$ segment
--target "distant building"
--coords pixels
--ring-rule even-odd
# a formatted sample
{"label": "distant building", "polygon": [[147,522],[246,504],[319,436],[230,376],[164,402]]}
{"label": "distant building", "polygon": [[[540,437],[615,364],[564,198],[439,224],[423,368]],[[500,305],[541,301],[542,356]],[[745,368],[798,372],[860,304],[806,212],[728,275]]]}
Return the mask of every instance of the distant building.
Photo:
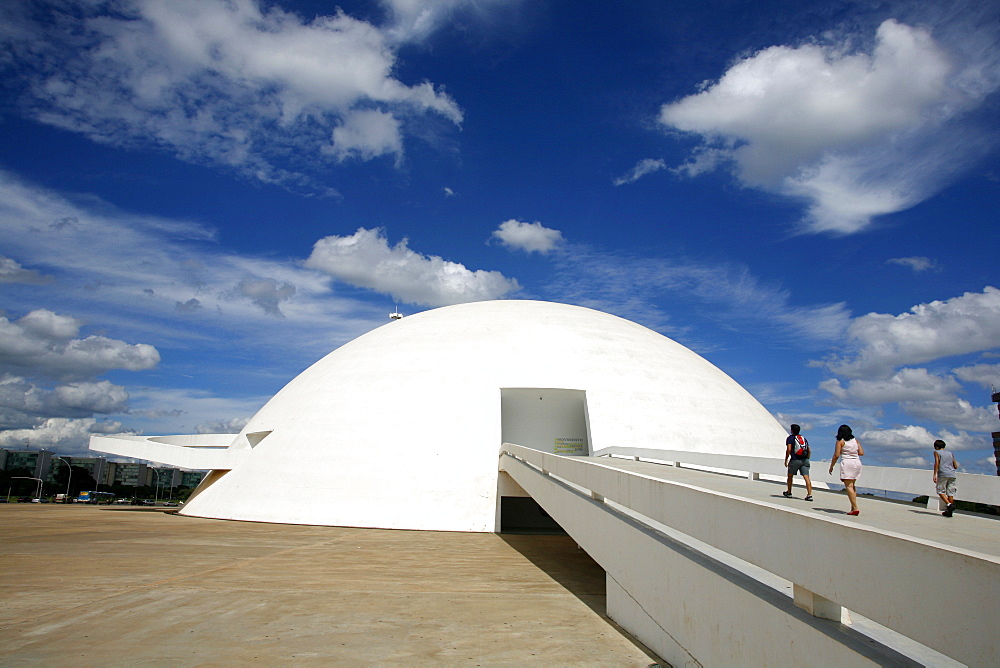
{"label": "distant building", "polygon": [[83,468],[92,476],[97,485],[110,485],[112,480],[110,476],[112,468],[110,463],[103,457],[65,457],[69,460],[72,467]]}
{"label": "distant building", "polygon": [[48,450],[4,450],[4,471],[14,471],[20,469],[28,469],[30,476],[38,479],[47,480],[50,474],[53,455]]}
{"label": "distant building", "polygon": [[206,471],[181,471],[181,479],[178,486],[182,487],[193,488],[198,486],[204,478],[206,474]]}
{"label": "distant building", "polygon": [[149,479],[151,475],[148,470],[148,466],[144,463],[137,463],[115,462],[113,465],[113,473],[111,474],[113,483],[121,484],[127,486],[145,486],[149,484]]}
{"label": "distant building", "polygon": [[154,468],[145,463],[121,462],[110,461],[104,457],[78,457],[66,455],[62,456],[47,450],[36,450],[0,449],[0,470],[11,471],[27,469],[27,476],[40,479],[47,483],[55,483],[60,477],[60,468],[68,464],[72,467],[86,470],[98,485],[110,486],[115,484],[127,486],[158,486],[167,490],[183,486],[191,488],[196,487],[204,477],[207,471],[194,471],[168,467]]}

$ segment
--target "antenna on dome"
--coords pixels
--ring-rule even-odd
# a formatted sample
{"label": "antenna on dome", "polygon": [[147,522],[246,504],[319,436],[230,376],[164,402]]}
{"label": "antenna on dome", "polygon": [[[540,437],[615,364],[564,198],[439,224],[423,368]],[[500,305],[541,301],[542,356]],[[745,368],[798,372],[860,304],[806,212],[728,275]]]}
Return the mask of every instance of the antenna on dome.
{"label": "antenna on dome", "polygon": [[389,319],[393,321],[401,319],[404,317],[402,313],[398,312],[398,310],[394,303],[394,311],[389,314]]}

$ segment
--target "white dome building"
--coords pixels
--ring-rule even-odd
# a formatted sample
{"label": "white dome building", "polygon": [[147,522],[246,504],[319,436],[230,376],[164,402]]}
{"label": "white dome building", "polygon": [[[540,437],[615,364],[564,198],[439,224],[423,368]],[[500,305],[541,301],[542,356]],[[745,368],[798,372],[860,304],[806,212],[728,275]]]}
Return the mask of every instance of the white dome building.
{"label": "white dome building", "polygon": [[787,433],[751,395],[720,370],[684,346],[635,323],[587,308],[535,301],[486,301],[440,308],[393,321],[338,348],[293,379],[254,416],[239,435],[148,437],[92,437],[91,449],[188,467],[213,469],[182,510],[183,515],[251,521],[364,527],[491,532],[499,529],[500,498],[513,483],[497,474],[500,443],[510,442],[550,452],[586,455],[609,445],[774,457]]}

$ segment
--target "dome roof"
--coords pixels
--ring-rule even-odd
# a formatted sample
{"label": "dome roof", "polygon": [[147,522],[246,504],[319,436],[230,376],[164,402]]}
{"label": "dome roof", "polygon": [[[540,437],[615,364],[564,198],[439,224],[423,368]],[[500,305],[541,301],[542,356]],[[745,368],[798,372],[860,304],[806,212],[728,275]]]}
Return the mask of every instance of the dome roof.
{"label": "dome roof", "polygon": [[503,440],[553,452],[587,454],[607,446],[631,446],[772,457],[786,437],[783,428],[749,393],[705,359],[670,339],[630,321],[582,307],[534,301],[487,301],[444,307],[393,321],[338,348],[293,379],[251,419],[230,448],[247,450],[229,473],[215,472],[183,508],[184,515],[259,521],[388,528],[495,531],[498,497],[498,451]]}

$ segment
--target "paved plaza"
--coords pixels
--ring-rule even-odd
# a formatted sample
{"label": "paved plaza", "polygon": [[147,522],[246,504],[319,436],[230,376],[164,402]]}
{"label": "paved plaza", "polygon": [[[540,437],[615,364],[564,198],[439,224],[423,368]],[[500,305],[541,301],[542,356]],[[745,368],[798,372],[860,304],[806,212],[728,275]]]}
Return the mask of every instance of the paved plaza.
{"label": "paved plaza", "polygon": [[377,666],[483,665],[648,666],[658,660],[604,617],[604,572],[566,536],[418,532],[231,522],[184,517],[158,510],[74,505],[0,504],[0,665],[84,666],[286,664]]}

